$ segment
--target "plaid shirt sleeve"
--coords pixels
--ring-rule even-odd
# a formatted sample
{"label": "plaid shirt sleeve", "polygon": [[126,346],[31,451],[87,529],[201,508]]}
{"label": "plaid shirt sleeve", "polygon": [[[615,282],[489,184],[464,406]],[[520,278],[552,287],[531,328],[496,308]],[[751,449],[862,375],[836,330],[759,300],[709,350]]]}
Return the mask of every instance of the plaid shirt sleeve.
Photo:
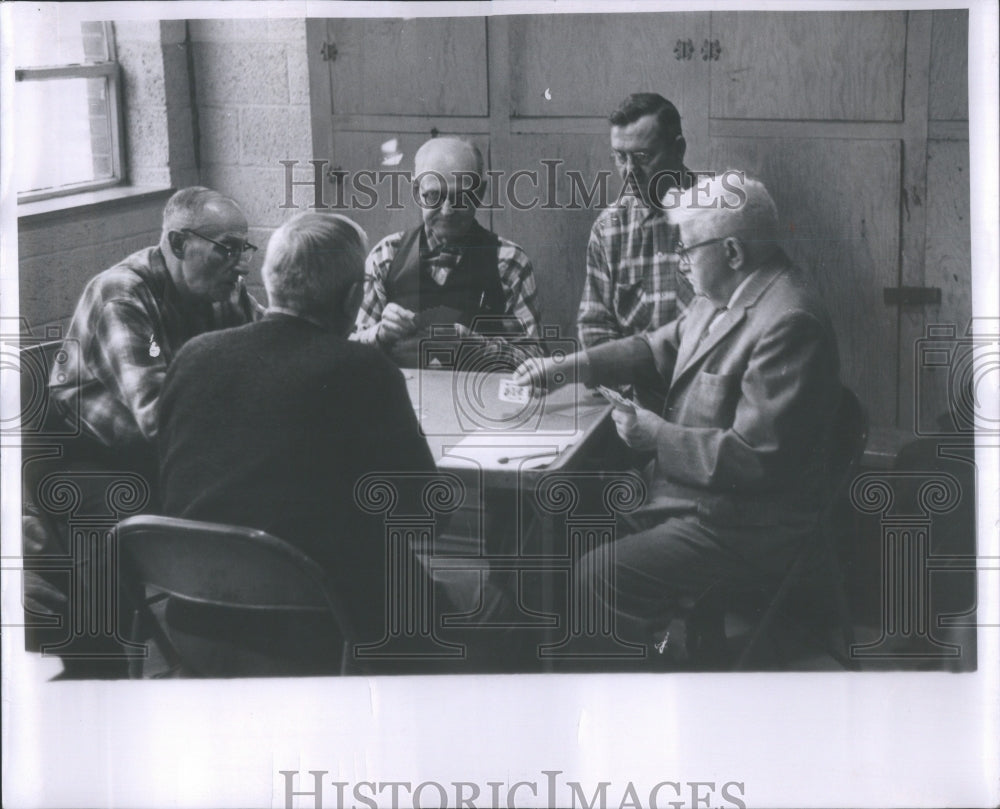
{"label": "plaid shirt sleeve", "polygon": [[540,318],[537,303],[537,291],[531,261],[520,246],[501,238],[501,243],[498,253],[498,266],[501,284],[505,293],[506,313],[514,316],[520,321],[527,337],[536,338],[540,336]]}
{"label": "plaid shirt sleeve", "polygon": [[368,344],[374,344],[383,311],[388,301],[385,280],[403,233],[397,233],[385,238],[374,247],[366,259],[363,298],[356,320],[355,327],[349,339]]}
{"label": "plaid shirt sleeve", "polygon": [[142,308],[127,300],[113,299],[104,304],[98,316],[94,330],[97,355],[93,370],[95,375],[113,396],[130,411],[144,438],[151,440],[156,438],[158,400],[167,368],[167,353],[154,343],[156,328]]}
{"label": "plaid shirt sleeve", "polygon": [[600,230],[600,220],[593,225],[588,243],[586,260],[587,268],[585,283],[577,318],[578,336],[583,347],[591,347],[623,336],[617,318],[612,310],[612,274],[602,242]]}

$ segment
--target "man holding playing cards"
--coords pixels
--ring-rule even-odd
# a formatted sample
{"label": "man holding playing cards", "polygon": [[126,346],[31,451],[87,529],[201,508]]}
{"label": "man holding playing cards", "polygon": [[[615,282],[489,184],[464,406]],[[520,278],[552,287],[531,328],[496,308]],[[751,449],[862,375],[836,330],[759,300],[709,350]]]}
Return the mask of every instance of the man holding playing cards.
{"label": "man holding playing cards", "polygon": [[410,367],[419,365],[419,339],[446,333],[500,354],[509,338],[536,339],[539,335],[535,282],[531,263],[521,247],[480,227],[475,218],[483,188],[483,157],[475,145],[456,137],[439,137],[425,142],[415,155],[414,192],[421,209],[422,223],[410,230],[389,235],[374,247],[366,261],[365,292],[352,339],[379,346],[399,364]]}
{"label": "man holding playing cards", "polygon": [[646,643],[655,628],[664,626],[680,596],[697,597],[720,584],[767,581],[784,571],[792,555],[813,529],[824,496],[829,429],[840,396],[837,343],[825,306],[775,241],[779,223],[774,203],[761,182],[745,180],[743,201],[715,179],[681,195],[679,208],[671,212],[679,226],[679,269],[691,282],[697,296],[681,318],[654,331],[599,345],[558,362],[555,358],[525,361],[515,374],[516,383],[550,388],[575,376],[589,386],[631,384],[658,374],[667,384],[666,404],[658,414],[628,401],[617,401],[613,415],[619,436],[632,448],[652,454],[655,460],[649,499],[640,516],[641,529],[616,541],[609,566],[600,567],[596,551],[581,560],[576,571],[588,602],[614,617],[620,637]]}

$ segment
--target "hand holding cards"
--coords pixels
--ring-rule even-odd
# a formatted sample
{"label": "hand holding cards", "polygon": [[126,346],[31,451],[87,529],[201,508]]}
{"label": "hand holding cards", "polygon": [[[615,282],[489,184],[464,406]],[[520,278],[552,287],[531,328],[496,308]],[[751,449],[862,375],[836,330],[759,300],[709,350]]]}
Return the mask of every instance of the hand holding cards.
{"label": "hand holding cards", "polygon": [[616,391],[605,386],[597,386],[597,390],[600,394],[617,408],[634,412],[636,407],[635,402],[626,398]]}

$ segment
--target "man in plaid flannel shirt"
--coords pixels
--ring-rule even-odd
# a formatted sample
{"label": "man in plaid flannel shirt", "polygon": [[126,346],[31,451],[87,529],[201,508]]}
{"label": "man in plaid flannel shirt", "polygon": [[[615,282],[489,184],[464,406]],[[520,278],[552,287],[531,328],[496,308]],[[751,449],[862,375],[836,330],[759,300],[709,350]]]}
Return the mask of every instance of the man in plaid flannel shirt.
{"label": "man in plaid flannel shirt", "polygon": [[64,343],[65,360],[51,370],[50,397],[64,417],[74,423],[78,412],[82,444],[96,456],[106,455],[114,464],[147,471],[147,460],[154,470],[158,398],[167,367],[184,342],[199,334],[256,320],[262,310],[243,285],[248,259],[256,248],[246,241],[248,223],[236,202],[208,188],[192,187],[176,192],[165,205],[160,244],[139,251],[91,279],[80,298]]}
{"label": "man in plaid flannel shirt", "polygon": [[[631,94],[610,116],[612,159],[626,184],[618,200],[599,215],[591,231],[587,252],[587,274],[577,319],[578,335],[584,349],[635,334],[654,330],[678,317],[694,294],[677,273],[677,228],[669,222],[668,206],[660,202],[671,190],[690,187],[696,177],[683,165],[686,144],[681,131],[680,115],[673,104],[656,93]],[[636,393],[651,406],[657,394],[651,390],[640,389]]]}
{"label": "man in plaid flannel shirt", "polygon": [[[79,556],[62,511],[51,512],[40,485],[53,471],[75,488],[78,499],[74,509],[81,514],[106,513],[109,493],[118,487],[131,491],[133,510],[157,510],[157,409],[166,369],[183,344],[196,335],[257,320],[262,311],[243,285],[249,255],[256,249],[246,241],[248,223],[235,201],[202,186],[177,191],[165,205],[160,244],[138,251],[95,276],[84,290],[50,376],[49,391],[55,415],[77,434],[62,441],[62,454],[25,467],[25,559],[35,555],[72,557],[77,590],[66,591],[65,572],[25,571],[25,602],[59,617],[61,622],[28,638],[29,649],[50,643],[58,648],[64,664],[63,678],[124,677],[127,662],[120,644],[119,626],[130,618],[128,599],[119,594],[113,634],[106,625],[109,596],[95,581],[115,581],[116,571],[94,572],[88,552]],[[106,550],[95,550],[92,559],[104,559]],[[77,630],[100,625],[98,633]]]}
{"label": "man in plaid flannel shirt", "polygon": [[[482,228],[475,220],[483,183],[483,157],[475,145],[459,138],[439,137],[422,144],[415,157],[415,182],[423,223],[414,229],[389,235],[376,245],[366,260],[365,291],[352,339],[381,347],[401,365],[418,365],[419,340],[444,326],[467,344],[503,355],[516,342],[512,355],[523,353],[526,342],[540,337],[535,281],[530,260],[519,246]],[[514,368],[523,357],[515,356],[510,365]]]}

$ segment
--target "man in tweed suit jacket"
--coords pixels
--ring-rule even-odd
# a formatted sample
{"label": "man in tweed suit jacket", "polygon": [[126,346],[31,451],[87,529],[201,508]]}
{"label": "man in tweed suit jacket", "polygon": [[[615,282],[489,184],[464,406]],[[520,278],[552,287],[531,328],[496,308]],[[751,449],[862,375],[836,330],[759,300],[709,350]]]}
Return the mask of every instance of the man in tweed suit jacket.
{"label": "man in tweed suit jacket", "polygon": [[[777,244],[778,221],[774,203],[762,183],[747,179],[737,193],[712,180],[683,194],[673,215],[680,227],[680,267],[698,294],[683,316],[655,331],[604,344],[558,363],[551,359],[522,365],[514,377],[523,384],[549,385],[575,375],[588,385],[621,385],[659,377],[668,382],[665,405],[659,414],[639,407],[615,407],[614,418],[619,435],[632,448],[654,455],[650,497],[640,516],[644,529],[618,539],[613,548],[611,565],[582,584],[601,610],[613,612],[620,636],[644,641],[682,595],[695,597],[720,584],[757,581],[781,572],[814,525],[823,496],[829,428],[839,397],[837,342],[825,306]],[[595,559],[584,558],[577,571],[594,570]]]}

